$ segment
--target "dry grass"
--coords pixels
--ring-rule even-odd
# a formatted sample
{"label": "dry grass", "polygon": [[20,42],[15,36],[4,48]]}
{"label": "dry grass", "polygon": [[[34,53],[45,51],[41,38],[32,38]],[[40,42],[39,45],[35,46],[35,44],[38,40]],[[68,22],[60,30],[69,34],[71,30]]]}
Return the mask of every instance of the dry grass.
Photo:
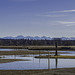
{"label": "dry grass", "polygon": [[64,56],[60,55],[56,56],[52,56],[48,55],[50,56],[46,55],[48,56],[37,56],[34,58],[59,58],[70,59],[75,59],[75,56]]}
{"label": "dry grass", "polygon": [[[32,54],[40,54],[38,53],[43,54],[55,54],[55,52],[42,51],[37,51],[33,50],[35,51],[27,50],[29,51],[25,51],[21,50],[23,51],[19,50],[21,51],[17,50],[19,51],[0,51],[0,55],[19,55]],[[58,54],[65,54],[66,53],[67,55],[67,52],[63,53],[65,52],[58,52]]]}
{"label": "dry grass", "polygon": [[[57,48],[54,46],[28,46],[28,49],[31,50],[55,50]],[[62,47],[67,48],[65,47],[70,48],[72,49],[70,50],[75,50],[75,46],[58,46],[58,50],[62,50]],[[69,50],[71,49],[66,49]],[[65,50],[65,49],[64,48],[64,50]]]}
{"label": "dry grass", "polygon": [[46,70],[0,70],[0,75],[75,75],[75,68],[64,68],[66,69],[62,68],[64,69],[60,69]]}
{"label": "dry grass", "polygon": [[[39,54],[39,51],[0,51],[0,55],[19,55],[32,54]],[[40,54],[48,54],[48,52],[46,52],[40,51]]]}
{"label": "dry grass", "polygon": [[[0,46],[0,48],[9,49],[23,49],[36,50],[55,50],[55,46]],[[75,50],[75,46],[62,46],[58,46],[58,50],[61,50],[62,48],[63,47],[70,47],[72,49],[70,50]]]}
{"label": "dry grass", "polygon": [[25,46],[0,46],[0,48],[7,49],[27,49],[29,47]]}

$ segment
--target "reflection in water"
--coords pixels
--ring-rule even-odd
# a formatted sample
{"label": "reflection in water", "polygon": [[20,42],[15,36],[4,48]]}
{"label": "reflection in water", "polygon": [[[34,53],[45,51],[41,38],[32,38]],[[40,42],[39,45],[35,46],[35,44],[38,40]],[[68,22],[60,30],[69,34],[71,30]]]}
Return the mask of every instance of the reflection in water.
{"label": "reflection in water", "polygon": [[4,54],[3,57],[4,58],[5,58]]}
{"label": "reflection in water", "polygon": [[48,57],[48,69],[50,69],[50,59]]}
{"label": "reflection in water", "polygon": [[57,70],[58,63],[58,59],[57,58],[55,59],[56,63],[56,68]]}
{"label": "reflection in water", "polygon": [[33,63],[34,61],[34,52],[33,54]]}
{"label": "reflection in water", "polygon": [[[37,69],[49,69],[58,68],[62,68],[67,67],[65,68],[71,67],[75,67],[75,59],[59,59],[59,61],[58,61],[57,57],[56,59],[46,58],[48,59],[40,59],[42,58],[39,59],[32,57],[20,57],[16,55],[16,59],[22,59],[26,60],[24,59],[33,60],[31,61],[18,61],[10,63],[6,63],[0,64],[0,71],[1,69],[4,70],[16,70],[14,69],[19,70],[24,70]],[[1,59],[12,59],[15,57],[13,56],[4,56],[6,57]],[[32,59],[34,58],[34,60]],[[2,57],[3,57],[3,56],[2,55]],[[63,62],[62,63],[62,61],[63,61]],[[59,63],[59,66],[58,64]]]}
{"label": "reflection in water", "polygon": [[14,55],[14,59],[16,59],[16,55]]}
{"label": "reflection in water", "polygon": [[50,56],[49,51],[48,49],[48,51],[48,69],[50,69],[50,59],[49,54]]}
{"label": "reflection in water", "polygon": [[39,68],[40,66],[40,57],[39,59]]}
{"label": "reflection in water", "polygon": [[[55,67],[57,70],[58,66],[58,58],[55,58]],[[48,69],[50,69],[50,58],[48,56]]]}

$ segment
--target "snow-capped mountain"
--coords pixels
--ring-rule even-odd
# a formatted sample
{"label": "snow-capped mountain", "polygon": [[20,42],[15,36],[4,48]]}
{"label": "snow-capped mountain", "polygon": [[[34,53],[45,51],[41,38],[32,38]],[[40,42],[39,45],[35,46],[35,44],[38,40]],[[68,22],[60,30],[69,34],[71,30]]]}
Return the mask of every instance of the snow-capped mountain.
{"label": "snow-capped mountain", "polygon": [[24,39],[24,36],[20,35],[16,37],[12,37],[15,39]]}
{"label": "snow-capped mountain", "polygon": [[[15,37],[9,36],[1,38],[0,39],[27,39],[32,40],[30,39],[35,40],[46,40],[44,39],[48,40],[50,40],[54,39],[49,37],[43,36],[41,37],[37,36],[33,37],[31,36],[27,36],[25,37],[21,35]],[[75,40],[75,37],[69,37],[71,38],[65,37],[60,37],[61,40]]]}
{"label": "snow-capped mountain", "polygon": [[75,37],[71,37],[70,40],[75,40]]}
{"label": "snow-capped mountain", "polygon": [[23,38],[25,39],[29,39],[29,40],[34,38],[31,36],[27,36]]}
{"label": "snow-capped mountain", "polygon": [[68,40],[70,38],[65,37],[61,37],[62,40]]}
{"label": "snow-capped mountain", "polygon": [[36,36],[32,38],[34,39],[32,40],[41,40],[41,37]]}
{"label": "snow-capped mountain", "polygon": [[31,40],[29,39],[36,40],[46,40],[44,39],[48,40],[52,40],[50,39],[52,38],[44,36],[42,37],[34,36],[36,37],[28,36],[25,37],[21,35],[18,36],[14,37],[9,36],[1,38],[2,39],[27,39]]}
{"label": "snow-capped mountain", "polygon": [[0,38],[3,39],[14,39],[14,37],[8,36],[6,37]]}
{"label": "snow-capped mountain", "polygon": [[69,37],[71,38],[65,37],[61,37],[62,40],[75,40],[75,37]]}
{"label": "snow-capped mountain", "polygon": [[40,38],[44,40],[46,39],[47,40],[51,40],[51,38],[49,37],[44,36]]}

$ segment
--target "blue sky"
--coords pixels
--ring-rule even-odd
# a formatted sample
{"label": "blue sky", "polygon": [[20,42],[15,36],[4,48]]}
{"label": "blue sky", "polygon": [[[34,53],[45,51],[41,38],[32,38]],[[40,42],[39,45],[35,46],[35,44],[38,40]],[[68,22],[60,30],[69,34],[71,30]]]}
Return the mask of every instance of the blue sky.
{"label": "blue sky", "polygon": [[15,36],[19,35],[28,36],[41,36],[58,37],[75,37],[75,0],[0,0],[0,37],[9,36]]}

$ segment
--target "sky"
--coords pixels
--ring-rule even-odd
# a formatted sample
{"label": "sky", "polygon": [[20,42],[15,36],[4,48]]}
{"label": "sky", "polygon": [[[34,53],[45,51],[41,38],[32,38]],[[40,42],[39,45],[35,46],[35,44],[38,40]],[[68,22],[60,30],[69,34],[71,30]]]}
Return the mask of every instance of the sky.
{"label": "sky", "polygon": [[75,0],[0,0],[0,37],[11,36],[23,35],[24,36],[38,36],[42,37],[40,36],[56,37],[75,37]]}

